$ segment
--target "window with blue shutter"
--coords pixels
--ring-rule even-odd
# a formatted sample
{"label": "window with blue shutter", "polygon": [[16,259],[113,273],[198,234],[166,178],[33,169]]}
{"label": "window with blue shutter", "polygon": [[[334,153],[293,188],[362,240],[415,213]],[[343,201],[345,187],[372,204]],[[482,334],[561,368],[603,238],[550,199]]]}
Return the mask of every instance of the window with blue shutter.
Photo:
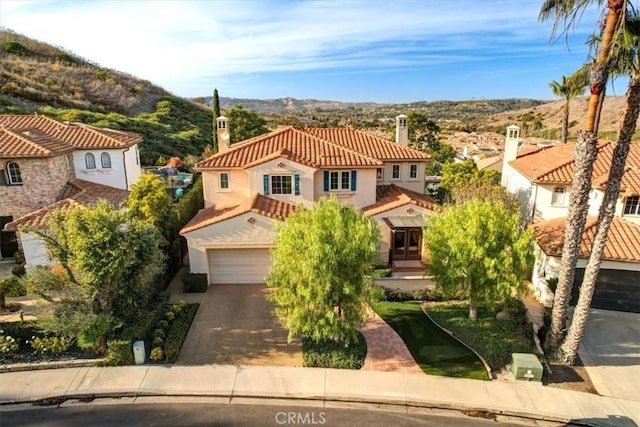
{"label": "window with blue shutter", "polygon": [[329,171],[324,171],[324,191],[327,192],[329,191]]}
{"label": "window with blue shutter", "polygon": [[351,191],[356,191],[356,183],[357,171],[353,170],[351,172]]}
{"label": "window with blue shutter", "polygon": [[300,175],[298,174],[294,174],[294,194],[296,195],[300,195]]}
{"label": "window with blue shutter", "polygon": [[269,195],[269,175],[265,174],[264,176],[263,174],[263,194],[265,195]]}

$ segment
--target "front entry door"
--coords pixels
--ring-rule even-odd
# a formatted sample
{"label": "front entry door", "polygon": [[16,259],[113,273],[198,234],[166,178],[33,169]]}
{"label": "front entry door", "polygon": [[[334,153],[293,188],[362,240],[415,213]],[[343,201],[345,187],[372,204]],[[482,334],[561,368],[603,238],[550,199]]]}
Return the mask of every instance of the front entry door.
{"label": "front entry door", "polygon": [[416,229],[396,229],[392,236],[392,255],[394,260],[417,260],[421,259],[421,250],[422,230],[418,228]]}

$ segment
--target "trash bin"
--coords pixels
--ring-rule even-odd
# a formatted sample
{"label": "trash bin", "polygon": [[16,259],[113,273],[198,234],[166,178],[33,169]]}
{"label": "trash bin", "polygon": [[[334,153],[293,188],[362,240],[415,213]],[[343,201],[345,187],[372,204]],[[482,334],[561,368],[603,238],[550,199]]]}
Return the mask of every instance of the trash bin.
{"label": "trash bin", "polygon": [[135,362],[137,364],[144,364],[146,359],[146,355],[144,341],[135,341],[133,344],[133,350]]}

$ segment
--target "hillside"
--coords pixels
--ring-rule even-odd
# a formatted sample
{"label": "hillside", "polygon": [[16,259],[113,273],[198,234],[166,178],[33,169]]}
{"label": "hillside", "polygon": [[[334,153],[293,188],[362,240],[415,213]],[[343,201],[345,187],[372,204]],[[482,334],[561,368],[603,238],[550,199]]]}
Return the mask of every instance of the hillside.
{"label": "hillside", "polygon": [[3,29],[0,33],[0,113],[28,113],[37,112],[68,120],[140,133],[144,137],[140,147],[141,160],[143,164],[155,164],[160,157],[168,158],[172,156],[200,156],[206,145],[211,144],[212,126],[212,113],[210,108],[172,95],[165,90],[146,81],[115,70],[105,69],[64,49],[28,38]]}

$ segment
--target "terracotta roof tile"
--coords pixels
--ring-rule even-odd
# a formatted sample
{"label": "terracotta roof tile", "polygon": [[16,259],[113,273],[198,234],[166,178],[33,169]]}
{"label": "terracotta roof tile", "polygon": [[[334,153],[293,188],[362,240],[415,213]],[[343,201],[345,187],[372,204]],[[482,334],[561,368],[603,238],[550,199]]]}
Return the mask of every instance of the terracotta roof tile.
{"label": "terracotta roof tile", "polygon": [[0,158],[33,157],[47,157],[59,155],[77,149],[97,149],[126,148],[142,140],[140,135],[133,133],[96,127],[84,124],[67,122],[41,115],[0,115]]}
{"label": "terracotta roof tile", "polygon": [[[612,261],[635,262],[640,262],[640,226],[619,217],[614,216],[603,255],[603,259]],[[566,223],[566,218],[565,217],[536,223],[531,226],[536,240],[541,248],[548,256],[561,257]],[[588,258],[596,231],[597,217],[588,216],[580,248],[580,258]]]}
{"label": "terracotta roof tile", "polygon": [[428,196],[399,187],[393,184],[389,185],[378,185],[376,188],[376,203],[365,207],[362,210],[365,215],[372,216],[404,205],[408,203],[431,210],[440,210],[441,207],[435,200]]}
{"label": "terracotta roof tile", "polygon": [[228,203],[214,206],[200,210],[196,215],[180,232],[180,234],[185,234],[235,217],[246,213],[251,212],[270,218],[277,219],[282,221],[295,212],[296,207],[292,204],[261,195],[257,194],[250,198],[240,198],[235,201]]}
{"label": "terracotta roof tile", "polygon": [[9,231],[16,231],[23,228],[46,228],[50,213],[55,210],[66,210],[79,205],[85,205],[94,204],[102,199],[106,200],[115,206],[121,205],[128,197],[129,191],[77,179],[70,180],[62,191],[58,201],[50,205],[27,214],[7,224],[3,229]]}
{"label": "terracotta roof tile", "polygon": [[326,167],[367,167],[382,166],[382,160],[425,160],[429,158],[427,154],[357,130],[346,128],[325,129],[321,128],[307,128],[301,129],[286,127],[231,146],[230,151],[215,155],[198,163],[195,167],[199,169],[220,168],[247,168],[276,158],[283,157],[315,168]]}

